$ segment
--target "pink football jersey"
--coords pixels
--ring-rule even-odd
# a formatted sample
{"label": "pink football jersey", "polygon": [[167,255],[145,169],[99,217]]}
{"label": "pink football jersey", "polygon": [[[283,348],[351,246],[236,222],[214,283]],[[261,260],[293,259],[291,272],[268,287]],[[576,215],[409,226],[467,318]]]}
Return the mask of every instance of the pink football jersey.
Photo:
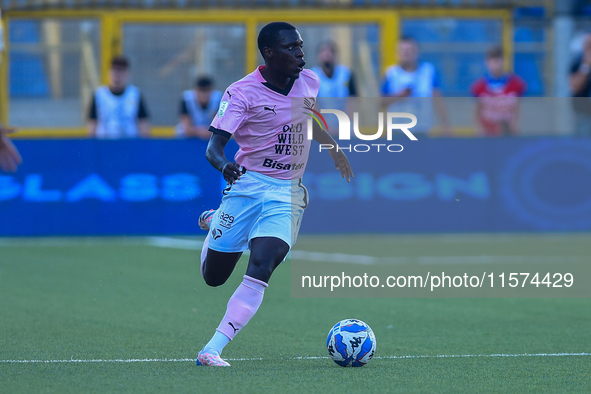
{"label": "pink football jersey", "polygon": [[[310,118],[304,109],[304,99],[307,106],[313,107],[319,90],[319,80],[315,73],[307,69],[302,71],[299,78],[292,81],[284,91],[280,91],[275,87],[267,83],[260,72],[265,66],[259,66],[255,71],[229,86],[223,95],[219,110],[210,127],[210,131],[225,135],[233,135],[239,147],[234,160],[247,169],[278,179],[294,179],[301,178],[305,170],[310,148],[310,142],[307,137],[307,122]],[[302,108],[291,108],[295,105]]]}

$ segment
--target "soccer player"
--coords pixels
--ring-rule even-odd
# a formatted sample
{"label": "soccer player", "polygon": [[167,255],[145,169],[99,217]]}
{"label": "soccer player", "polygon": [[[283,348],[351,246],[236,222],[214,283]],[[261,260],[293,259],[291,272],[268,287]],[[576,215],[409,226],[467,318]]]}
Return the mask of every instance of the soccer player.
{"label": "soccer player", "polygon": [[[250,249],[250,257],[243,281],[229,300],[225,315],[211,339],[198,354],[197,365],[230,366],[220,356],[224,347],[252,318],[262,302],[265,289],[274,270],[284,259],[296,240],[304,209],[308,202],[307,192],[300,181],[307,162],[310,145],[305,126],[309,117],[305,114],[314,106],[319,87],[318,77],[311,70],[304,70],[303,40],[294,26],[284,22],[274,22],[263,27],[258,36],[258,47],[266,63],[232,85],[225,91],[218,113],[210,128],[212,134],[205,154],[209,162],[222,173],[228,184],[218,210],[204,212],[200,218],[200,227],[208,231],[201,255],[201,272],[207,284],[214,287],[224,284],[231,274],[244,250]],[[330,154],[341,174],[348,182],[353,174],[344,152],[331,149]],[[240,147],[233,163],[224,156],[224,148],[232,135]],[[313,134],[314,140],[322,144],[329,144],[336,148],[337,144],[325,130],[316,130]]]}
{"label": "soccer player", "polygon": [[109,76],[110,82],[108,86],[101,86],[95,90],[89,113],[88,129],[91,137],[111,139],[145,137],[149,135],[148,114],[144,100],[138,87],[127,83],[130,77],[128,60],[122,56],[117,56],[112,59]]}
{"label": "soccer player", "polygon": [[522,78],[512,73],[506,73],[504,67],[504,55],[501,47],[496,46],[490,49],[487,53],[485,65],[488,73],[474,82],[470,89],[473,96],[477,98],[476,114],[478,127],[478,134],[482,136],[490,136],[517,135],[518,131],[519,103],[519,97],[523,96],[526,90],[526,83]]}
{"label": "soccer player", "polygon": [[196,137],[206,139],[210,137],[211,133],[208,128],[218,109],[222,96],[222,92],[213,89],[214,87],[213,78],[206,76],[201,76],[196,81],[194,89],[184,91],[182,97],[180,113],[180,122],[176,130],[178,136],[191,137]]}

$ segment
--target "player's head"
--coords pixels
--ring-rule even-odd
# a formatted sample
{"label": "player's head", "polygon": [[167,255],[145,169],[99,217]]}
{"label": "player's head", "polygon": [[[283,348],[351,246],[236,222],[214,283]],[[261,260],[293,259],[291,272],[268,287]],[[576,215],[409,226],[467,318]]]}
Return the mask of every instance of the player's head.
{"label": "player's head", "polygon": [[285,22],[272,22],[263,27],[260,32],[257,41],[259,50],[266,64],[273,72],[285,74],[286,77],[294,78],[298,78],[305,64],[304,57],[304,53],[302,49],[303,41],[300,34],[293,25]]}
{"label": "player's head", "polygon": [[317,51],[317,59],[318,63],[327,67],[332,67],[336,62],[338,50],[336,43],[332,41],[325,41],[318,46]]}
{"label": "player's head", "polygon": [[496,77],[501,77],[504,73],[504,55],[503,50],[500,46],[496,46],[491,48],[487,51],[485,64],[486,64],[487,71],[491,76]]}
{"label": "player's head", "polygon": [[111,61],[110,74],[109,72],[110,82],[110,86],[114,88],[123,88],[127,85],[129,77],[129,61],[123,56],[115,56]]}
{"label": "player's head", "polygon": [[213,78],[204,75],[198,77],[195,82],[195,89],[197,93],[198,102],[201,104],[206,105],[209,101],[214,85]]}
{"label": "player's head", "polygon": [[399,53],[399,61],[402,66],[410,66],[415,65],[418,61],[418,57],[419,53],[418,44],[415,38],[408,36],[403,36],[400,40],[398,47]]}

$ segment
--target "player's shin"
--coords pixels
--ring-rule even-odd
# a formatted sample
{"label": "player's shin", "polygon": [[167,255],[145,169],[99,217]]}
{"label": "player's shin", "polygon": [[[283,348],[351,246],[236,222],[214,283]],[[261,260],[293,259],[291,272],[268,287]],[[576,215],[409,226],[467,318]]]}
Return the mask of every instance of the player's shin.
{"label": "player's shin", "polygon": [[222,333],[230,339],[233,339],[236,334],[246,325],[255,314],[262,302],[265,288],[269,285],[264,282],[246,275],[243,280],[228,302],[226,314],[217,329],[217,331]]}

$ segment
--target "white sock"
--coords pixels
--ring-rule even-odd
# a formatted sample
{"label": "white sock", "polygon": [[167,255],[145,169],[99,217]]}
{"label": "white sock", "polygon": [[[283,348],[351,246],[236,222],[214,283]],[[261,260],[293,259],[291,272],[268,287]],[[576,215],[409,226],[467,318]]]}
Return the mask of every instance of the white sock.
{"label": "white sock", "polygon": [[216,352],[219,355],[221,355],[223,348],[230,342],[230,338],[229,338],[224,334],[216,330],[215,333],[209,342],[204,346],[203,351],[208,350]]}

